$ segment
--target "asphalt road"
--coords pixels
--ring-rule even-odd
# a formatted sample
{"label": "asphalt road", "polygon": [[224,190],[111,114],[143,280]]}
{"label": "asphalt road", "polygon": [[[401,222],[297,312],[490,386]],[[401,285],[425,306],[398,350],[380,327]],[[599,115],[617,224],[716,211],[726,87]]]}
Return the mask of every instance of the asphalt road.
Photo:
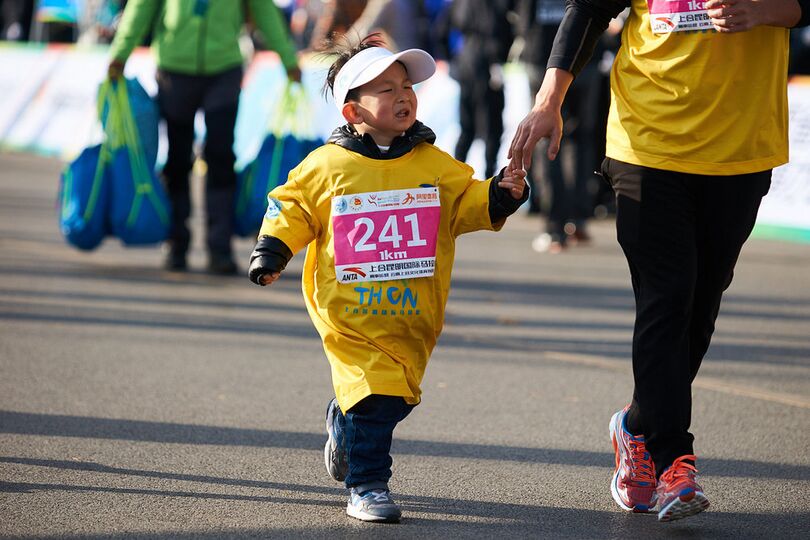
{"label": "asphalt road", "polygon": [[[345,491],[327,476],[322,461],[324,411],[331,394],[328,366],[300,294],[300,255],[273,289],[256,288],[244,278],[214,278],[201,272],[205,257],[197,237],[188,275],[161,272],[159,249],[124,249],[112,238],[94,253],[79,253],[61,240],[54,211],[60,162],[6,153],[0,156],[0,538],[265,538],[269,537],[482,538],[809,538],[810,524],[810,246],[752,239],[746,246],[720,316],[715,339],[694,388],[694,430],[702,482],[713,507],[701,515],[671,524],[619,511],[608,493],[613,457],[608,435],[609,416],[628,401],[632,390],[629,360],[633,313],[629,276],[609,221],[593,224],[594,243],[557,256],[534,254],[528,246],[540,223],[534,218],[516,215],[500,234],[476,233],[460,240],[445,329],[424,380],[424,401],[395,433],[393,492],[405,509],[400,525],[369,525],[345,517]],[[253,243],[238,243],[243,267]]]}

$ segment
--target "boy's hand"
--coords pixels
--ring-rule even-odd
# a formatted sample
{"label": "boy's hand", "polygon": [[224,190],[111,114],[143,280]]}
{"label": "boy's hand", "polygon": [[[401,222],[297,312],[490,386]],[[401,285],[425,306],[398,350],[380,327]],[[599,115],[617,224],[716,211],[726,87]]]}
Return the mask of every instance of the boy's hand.
{"label": "boy's hand", "polygon": [[516,200],[521,199],[526,186],[525,179],[527,172],[522,169],[510,169],[508,166],[504,171],[502,180],[498,184],[499,187],[509,191],[510,195]]}
{"label": "boy's hand", "polygon": [[263,274],[259,279],[261,285],[264,286],[270,285],[278,279],[280,275],[280,272],[273,272],[268,274]]}

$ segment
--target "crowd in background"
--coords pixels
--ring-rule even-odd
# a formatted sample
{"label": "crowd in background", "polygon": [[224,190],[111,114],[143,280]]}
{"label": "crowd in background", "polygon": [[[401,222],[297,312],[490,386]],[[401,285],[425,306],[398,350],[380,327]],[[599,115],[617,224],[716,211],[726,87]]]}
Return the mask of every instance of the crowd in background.
{"label": "crowd in background", "polygon": [[[484,141],[485,173],[488,177],[499,172],[497,160],[503,137],[504,82],[503,65],[510,61],[520,61],[527,71],[531,95],[538,91],[556,30],[565,8],[565,0],[276,0],[288,23],[293,40],[300,51],[324,51],[343,35],[356,40],[374,31],[381,31],[391,50],[422,48],[435,58],[449,62],[450,73],[460,84],[459,109],[460,135],[453,154],[464,161],[475,138]],[[545,228],[532,244],[535,251],[558,253],[573,245],[588,242],[587,221],[595,215],[612,211],[612,196],[606,184],[595,174],[604,155],[604,134],[609,98],[609,70],[620,40],[621,20],[616,20],[604,37],[592,61],[577,78],[566,103],[566,136],[561,158],[551,162],[546,159],[544,149],[538,149],[534,166],[528,177],[532,190],[528,213],[545,215]],[[0,39],[11,41],[110,43],[127,0],[0,0]],[[810,74],[810,29],[804,28],[791,33],[791,74]],[[255,48],[264,48],[258,32],[250,36]]]}

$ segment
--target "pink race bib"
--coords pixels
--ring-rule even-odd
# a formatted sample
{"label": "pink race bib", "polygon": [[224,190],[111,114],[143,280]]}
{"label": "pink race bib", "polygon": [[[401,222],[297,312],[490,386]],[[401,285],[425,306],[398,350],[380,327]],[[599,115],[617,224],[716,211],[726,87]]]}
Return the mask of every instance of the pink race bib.
{"label": "pink race bib", "polygon": [[438,229],[441,213],[438,188],[430,187],[336,196],[332,200],[332,217],[335,269],[338,282],[367,281],[382,281],[433,276],[434,272]]}
{"label": "pink race bib", "polygon": [[705,8],[705,0],[647,0],[653,34],[665,34],[673,32],[705,30],[711,30],[713,26]]}

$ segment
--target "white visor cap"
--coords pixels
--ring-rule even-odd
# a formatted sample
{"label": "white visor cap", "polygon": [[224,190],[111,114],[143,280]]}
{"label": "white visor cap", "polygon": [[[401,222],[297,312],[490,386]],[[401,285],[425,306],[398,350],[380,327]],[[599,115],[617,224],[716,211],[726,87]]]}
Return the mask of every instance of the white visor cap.
{"label": "white visor cap", "polygon": [[349,91],[373,80],[385,71],[389,66],[398,61],[404,64],[410,80],[415,84],[426,80],[435,73],[436,65],[431,55],[420,49],[409,49],[395,54],[382,47],[371,47],[361,51],[348,60],[338,73],[333,86],[333,92],[337,108],[341,112]]}

